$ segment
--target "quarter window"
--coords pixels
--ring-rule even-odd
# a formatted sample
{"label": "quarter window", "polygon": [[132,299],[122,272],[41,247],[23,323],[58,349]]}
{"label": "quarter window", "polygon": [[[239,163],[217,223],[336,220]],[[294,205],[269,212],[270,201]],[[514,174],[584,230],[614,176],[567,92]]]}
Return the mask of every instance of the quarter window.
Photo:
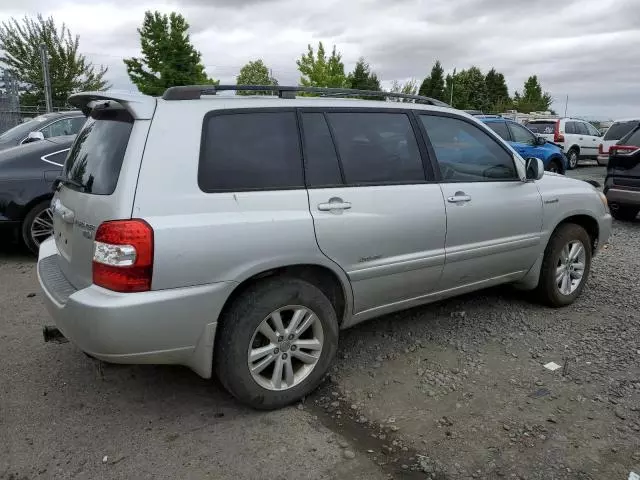
{"label": "quarter window", "polygon": [[344,179],[347,184],[377,184],[425,182],[425,175],[415,135],[408,116],[404,113],[376,112],[351,112],[347,113],[328,113],[327,117],[332,129],[344,175]]}
{"label": "quarter window", "polygon": [[257,190],[274,190],[304,187],[302,165],[299,147],[297,124],[294,112],[280,112],[238,113],[207,116],[205,119],[198,174],[199,187],[206,192]]}
{"label": "quarter window", "polygon": [[437,158],[443,180],[450,182],[468,182],[514,180],[518,178],[512,155],[494,139],[475,125],[458,118],[430,115],[421,115],[420,117]]}

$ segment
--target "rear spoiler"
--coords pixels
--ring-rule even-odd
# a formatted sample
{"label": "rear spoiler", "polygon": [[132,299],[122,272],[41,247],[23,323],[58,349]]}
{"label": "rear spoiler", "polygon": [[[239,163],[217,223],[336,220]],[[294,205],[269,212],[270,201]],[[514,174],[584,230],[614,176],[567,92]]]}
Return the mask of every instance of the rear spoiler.
{"label": "rear spoiler", "polygon": [[108,91],[96,92],[84,92],[72,94],[69,98],[69,103],[74,106],[82,110],[85,115],[89,115],[95,106],[107,102],[115,102],[124,108],[137,120],[147,120],[152,118],[157,102],[156,98],[140,94],[133,94],[124,92]]}

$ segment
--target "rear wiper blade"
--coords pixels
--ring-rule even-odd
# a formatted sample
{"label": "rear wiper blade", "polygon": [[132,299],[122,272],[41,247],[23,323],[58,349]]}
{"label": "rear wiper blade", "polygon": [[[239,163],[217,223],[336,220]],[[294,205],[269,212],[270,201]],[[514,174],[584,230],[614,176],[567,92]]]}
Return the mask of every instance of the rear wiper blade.
{"label": "rear wiper blade", "polygon": [[69,185],[74,187],[78,189],[83,192],[87,191],[86,190],[86,186],[75,180],[62,176],[58,176],[54,181],[53,186],[53,190],[56,191],[59,189],[60,185]]}

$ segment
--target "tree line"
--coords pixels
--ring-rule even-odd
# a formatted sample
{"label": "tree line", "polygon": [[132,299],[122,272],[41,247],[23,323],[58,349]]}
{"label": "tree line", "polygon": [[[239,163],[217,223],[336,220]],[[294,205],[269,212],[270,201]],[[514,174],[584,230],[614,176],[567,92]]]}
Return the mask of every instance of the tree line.
{"label": "tree line", "polygon": [[[20,21],[14,18],[0,25],[0,60],[19,83],[22,104],[44,104],[44,92],[40,47],[44,44],[49,56],[50,72],[54,106],[64,106],[70,93],[83,90],[102,90],[111,87],[105,79],[107,68],[93,66],[79,51],[79,36],[72,36],[64,23],[59,30],[52,19],[39,15],[34,19],[26,17]],[[200,53],[191,43],[186,19],[179,13],[165,14],[147,11],[139,31],[141,55],[123,60],[130,80],[143,94],[159,96],[170,86],[205,84],[215,85],[219,82],[207,75]],[[544,92],[536,75],[530,76],[519,91],[510,96],[505,76],[494,68],[485,73],[475,66],[446,74],[440,61],[436,60],[429,74],[422,81],[411,79],[403,83],[394,81],[389,88],[390,92],[424,95],[448,103],[456,108],[478,110],[489,113],[500,113],[512,108],[524,113],[549,109],[553,98]],[[320,41],[315,49],[311,44],[296,62],[300,77],[299,84],[303,86],[343,88],[382,91],[380,80],[364,57],[359,58],[352,71],[346,74],[341,54],[334,45],[329,53]],[[237,85],[278,85],[278,81],[261,58],[249,62],[241,68],[236,78]],[[242,95],[268,92],[237,91]]]}

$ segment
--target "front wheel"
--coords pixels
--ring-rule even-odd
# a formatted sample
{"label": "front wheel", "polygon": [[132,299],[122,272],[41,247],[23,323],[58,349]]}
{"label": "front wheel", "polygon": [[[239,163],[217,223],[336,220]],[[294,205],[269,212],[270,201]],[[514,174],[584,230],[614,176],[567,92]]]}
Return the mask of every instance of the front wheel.
{"label": "front wheel", "polygon": [[574,169],[576,168],[578,164],[579,156],[578,151],[575,149],[571,149],[567,154],[568,164],[568,168],[570,169]]}
{"label": "front wheel", "polygon": [[22,225],[22,238],[24,243],[32,253],[37,254],[41,243],[53,234],[53,218],[49,200],[38,203],[28,213],[25,218]]}
{"label": "front wheel", "polygon": [[581,226],[574,224],[563,224],[553,234],[545,250],[538,286],[538,292],[544,302],[553,307],[562,307],[573,303],[582,291],[589,275],[592,255],[591,242],[589,235]]}
{"label": "front wheel", "polygon": [[296,278],[270,278],[256,283],[237,298],[222,317],[216,340],[215,367],[219,379],[229,392],[245,404],[260,409],[273,409],[285,406],[307,395],[319,385],[335,356],[338,342],[338,323],[335,311],[331,303],[321,290],[309,283]]}

